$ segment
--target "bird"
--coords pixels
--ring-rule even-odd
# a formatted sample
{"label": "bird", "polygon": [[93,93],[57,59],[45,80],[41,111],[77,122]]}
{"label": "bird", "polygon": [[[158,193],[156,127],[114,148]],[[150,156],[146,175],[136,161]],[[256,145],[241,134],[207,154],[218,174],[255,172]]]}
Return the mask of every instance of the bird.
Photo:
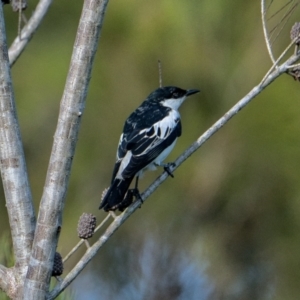
{"label": "bird", "polygon": [[[180,137],[182,129],[181,124],[181,118],[178,109],[186,98],[201,91],[197,89],[190,89],[186,90],[173,86],[166,86],[158,88],[151,93],[133,113],[129,116],[125,122],[118,146],[115,165],[113,171],[110,187],[103,193],[99,209],[103,209],[108,212],[118,210],[122,211],[130,205],[134,196],[142,200],[138,190],[138,180],[146,169],[155,170],[157,166],[162,166],[169,175],[173,177],[173,174],[169,171],[170,164],[165,164],[164,161],[174,147],[178,137]],[[129,188],[135,176],[136,181],[134,190]]]}

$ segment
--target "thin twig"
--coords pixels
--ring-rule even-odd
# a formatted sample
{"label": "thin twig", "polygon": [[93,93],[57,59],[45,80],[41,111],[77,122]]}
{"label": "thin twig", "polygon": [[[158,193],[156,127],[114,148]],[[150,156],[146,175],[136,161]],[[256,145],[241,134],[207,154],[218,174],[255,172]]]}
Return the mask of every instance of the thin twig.
{"label": "thin twig", "polygon": [[[197,150],[214,134],[221,128],[235,115],[260,93],[265,88],[288,69],[288,67],[299,59],[300,55],[294,55],[275,70],[264,80],[250,91],[250,92],[235,105],[222,117],[194,142],[184,153],[180,155],[172,166],[170,171],[172,172],[176,169],[190,156]],[[83,269],[95,255],[98,251],[116,231],[141,205],[141,200],[137,200],[130,206],[119,216],[115,218],[115,219],[100,238],[88,249],[81,259],[70,272],[50,293],[47,298],[49,300],[55,299],[79,274]],[[141,196],[143,202],[167,179],[168,175],[165,171],[153,182]]]}
{"label": "thin twig", "polygon": [[[285,7],[289,5],[289,3],[294,1],[295,0],[291,0],[285,4],[272,15],[269,17],[267,21],[271,20],[273,18],[281,12]],[[270,7],[273,2],[274,1],[271,1],[267,9],[266,8],[266,12]]]}
{"label": "thin twig", "polygon": [[86,239],[84,239],[84,242],[88,250],[90,247],[91,247],[89,241]]}
{"label": "thin twig", "polygon": [[161,89],[162,85],[162,67],[161,62],[162,61],[158,60],[158,64],[159,78],[159,86]]}
{"label": "thin twig", "polygon": [[294,64],[288,67],[290,69],[296,68],[300,66],[299,62],[298,64]]}
{"label": "thin twig", "polygon": [[275,58],[274,57],[271,46],[270,41],[268,34],[268,30],[267,29],[265,17],[266,15],[265,4],[265,0],[261,0],[261,15],[263,31],[266,44],[269,55],[273,64],[276,66]]}
{"label": "thin twig", "polygon": [[26,23],[27,25],[28,21],[24,13],[22,13],[22,19],[25,25]]}
{"label": "thin twig", "polygon": [[[84,242],[84,241],[82,238],[75,246],[65,257],[63,260],[63,263],[65,263],[79,248]],[[97,226],[94,232],[97,232],[106,222],[111,216],[110,214],[107,214],[106,218]]]}
{"label": "thin twig", "polygon": [[[35,32],[41,23],[51,4],[53,0],[40,0],[33,14],[21,31],[15,39],[9,49],[9,57],[10,65],[12,66],[16,61],[23,51]],[[22,39],[19,37],[22,36]]]}
{"label": "thin twig", "polygon": [[19,0],[19,4],[18,17],[18,36],[21,41],[21,35],[22,19],[22,0]]}
{"label": "thin twig", "polygon": [[[279,62],[285,55],[288,51],[295,43],[295,42],[298,38],[297,36],[287,47],[282,53],[279,57],[274,63],[272,67],[270,69],[266,74],[263,79],[262,78],[261,84],[264,82],[271,72],[272,72]],[[298,53],[294,53],[294,56],[299,57],[299,55],[297,56]],[[290,66],[286,67],[289,68],[290,68]]]}

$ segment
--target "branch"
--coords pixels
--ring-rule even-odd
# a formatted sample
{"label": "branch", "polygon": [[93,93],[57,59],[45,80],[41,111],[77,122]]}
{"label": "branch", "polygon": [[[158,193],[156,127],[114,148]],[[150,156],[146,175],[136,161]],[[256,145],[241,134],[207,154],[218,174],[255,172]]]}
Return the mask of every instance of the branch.
{"label": "branch", "polygon": [[8,285],[9,282],[8,281],[7,273],[8,269],[2,265],[0,265],[0,289],[4,291],[5,292],[6,292]]}
{"label": "branch", "polygon": [[18,283],[16,282],[15,271],[14,273],[14,268],[7,268],[1,265],[0,266],[0,289],[4,291],[11,299],[16,299],[16,298],[18,294]]}
{"label": "branch", "polygon": [[59,116],[45,184],[40,206],[35,235],[24,290],[24,299],[45,299],[48,291],[54,256],[61,227],[62,215],[69,179],[82,114],[84,109],[88,86],[90,80],[92,67],[99,39],[101,29],[108,0],[85,0],[82,13],[80,20],[65,89],[62,97]]}
{"label": "branch", "polygon": [[[63,260],[63,263],[65,263],[79,248],[83,243],[84,245],[85,240],[83,239],[81,239],[65,257]],[[107,214],[107,217],[98,225],[94,231],[95,234],[99,229],[100,229],[111,216],[110,214]]]}
{"label": "branch", "polygon": [[2,179],[9,219],[16,265],[20,270],[22,275],[25,275],[29,256],[31,249],[35,227],[35,215],[34,211],[24,155],[16,110],[8,57],[7,46],[3,13],[3,5],[0,5],[0,166]]}
{"label": "branch", "polygon": [[[287,72],[289,66],[297,61],[300,57],[300,53],[293,56],[280,66],[263,80],[235,105],[203,134],[181,155],[177,158],[174,164],[176,166],[170,166],[171,172],[175,170],[190,156],[197,150],[213,135],[220,129],[235,115],[260,93],[265,88],[283,73]],[[114,220],[104,233],[85,253],[81,259],[65,278],[60,282],[57,285],[51,292],[46,300],[51,300],[56,298],[79,274],[99,250],[116,231],[142,204],[140,200],[137,200],[120,215],[114,219]],[[167,178],[168,174],[164,172],[155,180],[141,196],[144,202]]]}
{"label": "branch", "polygon": [[12,44],[9,49],[9,57],[10,65],[12,66],[16,61],[23,51],[31,39],[38,27],[41,23],[51,4],[53,0],[40,0],[33,14],[18,36],[17,36]]}
{"label": "branch", "polygon": [[[274,63],[270,69],[266,74],[263,79],[262,78],[261,84],[265,81],[274,69],[275,68],[276,68],[278,64],[286,54],[291,48],[295,43],[298,37],[296,38],[294,38],[291,42],[281,54],[278,58]],[[296,57],[297,55],[298,49],[299,48],[295,47],[296,52],[295,53]],[[293,67],[294,65],[292,64],[287,67],[289,69]]]}
{"label": "branch", "polygon": [[265,0],[261,0],[261,12],[262,24],[264,36],[268,52],[272,62],[275,66],[276,67],[274,55],[273,55],[271,46],[270,41],[268,34],[268,30],[267,30],[265,17],[266,15],[265,4]]}

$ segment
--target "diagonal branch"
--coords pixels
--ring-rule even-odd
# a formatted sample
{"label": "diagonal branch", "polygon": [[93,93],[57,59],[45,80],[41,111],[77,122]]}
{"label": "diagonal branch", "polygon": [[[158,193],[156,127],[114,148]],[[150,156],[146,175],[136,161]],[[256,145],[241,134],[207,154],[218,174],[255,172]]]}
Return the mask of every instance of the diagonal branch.
{"label": "diagonal branch", "polygon": [[24,290],[24,299],[45,299],[48,291],[54,256],[62,223],[62,213],[66,196],[70,173],[82,115],[84,109],[88,86],[90,80],[92,67],[99,39],[101,29],[108,0],[85,0],[78,28],[68,75],[60,106],[60,111],[45,184],[39,212],[33,245]]}
{"label": "diagonal branch", "polygon": [[[235,115],[260,93],[277,78],[288,70],[289,66],[297,61],[300,57],[300,53],[296,55],[294,55],[270,74],[255,87],[243,98],[235,105],[222,117],[194,142],[183,154],[179,156],[175,162],[175,166],[170,168],[172,173],[176,169],[190,156],[197,150],[213,135],[220,129]],[[98,251],[127,219],[139,208],[141,204],[140,200],[138,200],[125,210],[120,216],[116,217],[104,233],[85,253],[81,259],[65,278],[60,282],[57,285],[51,292],[46,300],[51,300],[56,298],[79,274],[95,255]],[[155,180],[141,196],[144,202],[167,178],[168,174],[164,172]]]}
{"label": "diagonal branch", "polygon": [[4,189],[12,237],[14,253],[17,267],[20,269],[21,275],[25,275],[28,259],[31,249],[35,226],[35,216],[27,172],[21,137],[16,110],[8,57],[3,11],[3,6],[0,4],[0,164],[2,180]]}
{"label": "diagonal branch", "polygon": [[51,4],[53,0],[40,0],[33,14],[18,36],[17,36],[12,44],[9,49],[9,57],[10,65],[12,66],[16,61],[23,51],[31,39],[38,27],[41,23]]}

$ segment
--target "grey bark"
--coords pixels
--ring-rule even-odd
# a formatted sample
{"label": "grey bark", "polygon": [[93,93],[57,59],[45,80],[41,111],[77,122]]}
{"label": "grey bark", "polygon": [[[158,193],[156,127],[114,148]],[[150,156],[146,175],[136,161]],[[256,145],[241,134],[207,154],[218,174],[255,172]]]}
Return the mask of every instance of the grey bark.
{"label": "grey bark", "polygon": [[[11,280],[15,283],[16,277],[24,277],[27,270],[27,264],[32,244],[35,226],[35,216],[32,201],[32,197],[28,179],[18,120],[16,110],[9,63],[3,12],[3,6],[0,4],[0,164],[1,174],[9,219],[15,258],[15,280]],[[17,293],[17,287],[10,286],[10,293],[14,295]],[[2,267],[1,273],[6,271]],[[7,288],[7,286],[1,286],[1,288]],[[11,278],[12,273],[9,270]]]}
{"label": "grey bark", "polygon": [[71,167],[76,145],[81,117],[85,106],[85,102],[92,66],[98,43],[101,28],[108,0],[85,0],[74,47],[71,62],[63,96],[61,101],[59,117],[57,126],[45,184],[39,212],[34,240],[25,283],[23,299],[45,299],[48,291],[54,256],[62,223],[62,213],[68,185]]}

